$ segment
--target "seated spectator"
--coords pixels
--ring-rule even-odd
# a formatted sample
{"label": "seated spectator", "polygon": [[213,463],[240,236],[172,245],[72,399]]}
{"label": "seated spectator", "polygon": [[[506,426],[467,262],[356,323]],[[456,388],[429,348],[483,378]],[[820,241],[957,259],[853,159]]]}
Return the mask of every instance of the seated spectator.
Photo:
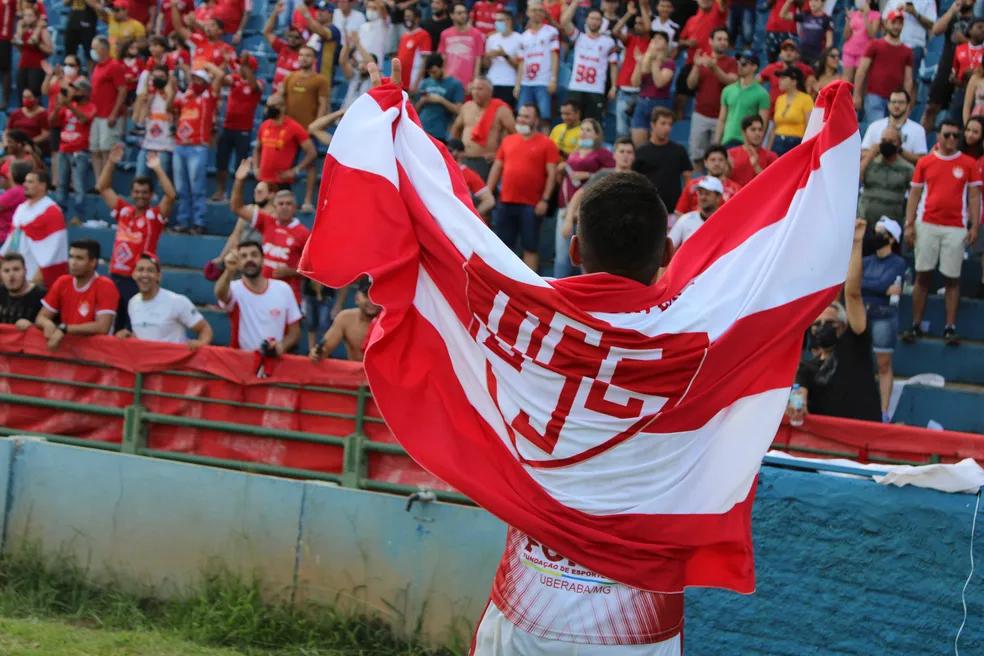
{"label": "seated spectator", "polygon": [[683,186],[691,177],[693,166],[683,146],[670,140],[670,134],[674,120],[673,112],[667,108],[658,107],[653,110],[650,125],[650,141],[637,149],[633,166],[634,170],[646,176],[654,184],[666,208],[675,207]]}
{"label": "seated spectator", "polygon": [[6,239],[12,228],[13,216],[17,209],[26,199],[26,193],[23,186],[27,175],[33,171],[33,164],[23,161],[15,161],[8,168],[8,182],[7,187],[0,196],[0,244]]}
{"label": "seated spectator", "polygon": [[127,309],[130,300],[137,292],[138,286],[133,277],[138,256],[156,254],[158,241],[176,200],[176,192],[161,164],[159,156],[154,152],[147,156],[147,165],[155,174],[163,192],[160,205],[152,206],[153,185],[149,178],[135,177],[131,183],[131,202],[121,197],[112,189],[112,174],[116,164],[123,159],[124,149],[122,144],[118,144],[109,152],[109,165],[105,167],[96,187],[116,223],[115,239],[109,265],[110,276],[120,295],[120,305],[117,312],[115,331],[130,327]]}
{"label": "seated spectator", "polygon": [[675,63],[669,54],[669,41],[666,33],[656,32],[652,37],[644,53],[634,68],[630,78],[631,86],[639,89],[631,121],[631,135],[636,146],[642,146],[649,138],[649,123],[652,111],[656,106],[668,108],[672,106],[672,82],[675,70]]}
{"label": "seated spectator", "polygon": [[[151,253],[142,253],[136,260],[133,277],[139,292],[129,299],[127,310],[129,317],[127,323],[130,328],[125,328],[116,333],[117,337],[183,344],[187,344],[191,349],[210,344],[213,338],[212,328],[188,297],[162,288],[160,261]],[[197,336],[189,341],[186,333],[190,330]]]}
{"label": "seated spectator", "polygon": [[899,129],[889,126],[884,129],[878,145],[863,152],[860,171],[862,188],[859,202],[858,213],[872,228],[881,217],[886,216],[895,220],[904,219],[906,198],[914,171],[914,166],[901,156],[901,141]]}
{"label": "seated spectator", "polygon": [[821,313],[809,331],[811,347],[809,356],[800,363],[796,376],[804,402],[803,406],[810,413],[879,422],[882,418],[878,389],[875,380],[872,351],[872,340],[861,292],[862,276],[862,242],[867,224],[858,218],[854,235],[854,242],[844,289],[845,304],[833,303]]}
{"label": "seated spectator", "polygon": [[[277,93],[268,97],[266,105],[265,119],[258,127],[253,160],[257,165],[257,179],[272,185],[279,185],[289,188],[296,179],[300,172],[306,169],[316,158],[317,154],[306,127],[285,114],[285,98]],[[293,164],[299,152],[303,153],[297,165]],[[306,53],[310,54],[310,49],[305,49]]]}
{"label": "seated spectator", "polygon": [[225,202],[229,165],[246,159],[252,139],[255,114],[265,88],[265,82],[257,77],[256,72],[258,65],[256,58],[252,54],[244,53],[240,56],[238,71],[224,78],[223,83],[229,91],[223,123],[216,145],[216,190],[211,198],[212,202]]}
{"label": "seated spectator", "polygon": [[100,255],[100,246],[95,240],[77,240],[70,244],[68,252],[68,274],[63,275],[56,280],[42,300],[42,308],[36,318],[35,324],[43,333],[50,351],[56,350],[66,334],[85,335],[104,335],[112,333],[114,319],[119,303],[119,292],[109,279],[99,275],[96,270]]}
{"label": "seated spectator", "polygon": [[723,202],[724,187],[719,179],[708,175],[700,178],[695,186],[697,202],[697,209],[680,215],[668,233],[668,237],[672,241],[675,248],[679,247],[697,231],[704,223],[720,206]]}
{"label": "seated spectator", "polygon": [[809,95],[801,90],[804,83],[801,72],[793,67],[778,73],[780,94],[775,103],[773,115],[775,126],[770,147],[777,155],[781,156],[801,143],[813,106],[813,100]]}
{"label": "seated spectator", "polygon": [[[282,280],[271,280],[261,275],[263,264],[263,248],[257,241],[240,242],[236,250],[228,252],[224,261],[225,269],[215,284],[215,294],[221,308],[232,315],[232,334],[231,347],[247,351],[256,351],[268,355],[281,355],[291,351],[299,341],[301,315],[296,298],[290,286]],[[239,271],[243,276],[237,280],[232,279]]]}
{"label": "seated spectator", "polygon": [[369,284],[364,280],[359,283],[355,296],[356,307],[340,311],[324,338],[308,355],[313,362],[329,356],[340,344],[344,344],[348,361],[362,361],[375,322],[378,318],[382,308],[371,301],[368,296]]}
{"label": "seated spectator", "polygon": [[706,171],[706,175],[700,178],[693,178],[688,181],[683,190],[673,211],[678,215],[695,210],[699,207],[698,196],[699,181],[707,177],[712,177],[718,180],[722,186],[722,193],[721,204],[727,201],[740,190],[741,186],[733,180],[728,177],[729,162],[726,148],[722,146],[715,144],[706,149],[704,162]]}
{"label": "seated spectator", "polygon": [[550,138],[558,148],[563,157],[567,157],[578,148],[580,139],[581,115],[580,109],[575,103],[565,101],[560,107],[561,123],[553,127],[549,134]]}
{"label": "seated spectator", "polygon": [[871,122],[865,131],[862,146],[862,150],[878,150],[886,128],[892,127],[897,130],[901,138],[901,148],[898,155],[913,165],[924,155],[928,152],[926,134],[925,130],[921,124],[910,119],[911,100],[908,92],[903,89],[897,89],[889,95],[886,117]]}
{"label": "seated spectator", "polygon": [[204,63],[204,68],[193,71],[188,89],[177,94],[173,102],[177,115],[176,142],[173,161],[174,181],[178,196],[175,232],[205,233],[206,208],[207,164],[219,94],[223,76],[221,70],[209,63]]}
{"label": "seated spectator", "polygon": [[0,260],[0,315],[0,324],[13,324],[20,330],[26,330],[33,325],[41,307],[41,301],[45,294],[45,290],[41,287],[33,284],[27,279],[25,262],[23,256],[18,253],[10,253]]}
{"label": "seated spectator", "polygon": [[956,330],[956,319],[960,297],[960,277],[966,245],[976,242],[981,216],[981,174],[974,159],[957,151],[961,129],[956,122],[948,119],[941,123],[937,147],[928,155],[920,159],[916,166],[906,207],[904,237],[906,244],[915,248],[915,281],[912,293],[912,327],[903,333],[903,340],[910,343],[925,335],[921,325],[934,269],[938,269],[944,280],[945,323],[943,333],[944,342],[951,347],[959,345],[960,339]]}
{"label": "seated spectator", "polygon": [[50,136],[48,111],[38,102],[38,98],[29,87],[22,91],[21,106],[10,113],[5,130],[9,132],[16,130],[23,132],[34,144],[37,149],[42,150],[47,148]]}
{"label": "seated spectator", "polygon": [[510,106],[500,99],[493,97],[491,84],[487,79],[479,77],[473,82],[471,88],[471,99],[463,104],[450,130],[450,137],[461,140],[465,148],[460,162],[474,171],[483,179],[487,179],[491,164],[504,138],[516,131],[514,115]]}
{"label": "seated spectator", "polygon": [[463,2],[453,2],[451,11],[452,25],[441,33],[437,51],[444,56],[446,74],[460,82],[463,88],[469,86],[472,80],[480,73],[482,58],[485,48],[485,34],[470,24],[468,5]]}
{"label": "seated spectator", "polygon": [[777,159],[777,155],[771,151],[762,147],[765,135],[765,121],[759,114],[744,117],[741,122],[741,129],[743,140],[742,145],[732,147],[727,151],[730,164],[732,180],[743,187],[747,184]]}
{"label": "seated spectator", "polygon": [[34,170],[45,170],[44,164],[40,154],[40,150],[26,133],[20,130],[8,130],[4,135],[4,149],[5,153],[0,164],[0,176],[7,177],[10,165],[16,161],[31,163]]}
{"label": "seated spectator", "polygon": [[537,105],[538,115],[545,121],[550,121],[552,108],[552,98],[556,90],[559,71],[559,31],[552,25],[546,23],[547,13],[543,0],[530,0],[527,5],[527,24],[522,36],[518,65],[519,74],[514,89],[514,94],[520,106],[532,103]]}
{"label": "seated spectator", "polygon": [[752,51],[743,51],[737,54],[738,70],[738,80],[722,89],[721,106],[714,137],[714,143],[721,143],[727,148],[743,143],[743,129],[744,119],[750,116],[760,116],[764,122],[768,120],[771,106],[769,94],[756,78],[758,59]]}
{"label": "seated spectator", "polygon": [[431,53],[427,58],[424,65],[426,76],[420,81],[417,91],[417,100],[415,104],[423,127],[430,135],[442,141],[447,141],[449,129],[461,108],[465,95],[463,86],[457,79],[445,74],[443,56],[439,53]]}
{"label": "seated spectator", "polygon": [[878,371],[882,417],[883,421],[889,421],[888,410],[893,381],[892,356],[899,331],[898,304],[902,289],[901,283],[907,266],[905,260],[896,253],[902,234],[902,229],[898,222],[885,216],[875,224],[874,237],[876,252],[862,258],[862,295],[866,310]]}
{"label": "seated spectator", "polygon": [[691,126],[689,144],[689,154],[692,162],[702,162],[705,150],[711,144],[717,129],[717,123],[721,107],[721,96],[723,89],[738,80],[738,66],[736,60],[727,54],[729,46],[729,35],[724,27],[713,29],[709,41],[709,51],[698,53],[694,58],[692,67],[687,75],[686,82],[689,89],[694,91],[695,99],[694,111],[691,116]]}
{"label": "seated spectator", "polygon": [[335,318],[342,310],[347,291],[347,287],[339,292],[305,277],[302,281],[302,303],[303,323],[306,331],[309,354],[315,350],[319,342],[331,327]]}
{"label": "seated spectator", "polygon": [[484,180],[476,173],[461,162],[464,151],[464,145],[459,139],[450,139],[447,144],[448,150],[459,166],[466,184],[470,192],[478,214],[488,221],[489,214],[495,206],[495,198]]}

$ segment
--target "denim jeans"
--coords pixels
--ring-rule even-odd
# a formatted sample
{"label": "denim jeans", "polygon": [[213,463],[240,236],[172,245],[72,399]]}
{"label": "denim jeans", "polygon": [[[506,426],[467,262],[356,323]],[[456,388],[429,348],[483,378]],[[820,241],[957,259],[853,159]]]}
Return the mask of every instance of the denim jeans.
{"label": "denim jeans", "polygon": [[638,91],[626,91],[620,88],[617,92],[615,105],[616,127],[616,137],[629,136],[631,117],[638,98]]}
{"label": "denim jeans", "polygon": [[860,127],[862,135],[866,130],[868,125],[875,121],[885,117],[887,114],[887,99],[871,93],[866,93],[864,97],[863,112],[863,116]]}
{"label": "denim jeans", "polygon": [[[88,218],[83,216],[84,212],[85,194],[88,187],[87,183],[88,175],[91,170],[91,161],[89,152],[88,150],[72,153],[57,153],[58,163],[58,188],[56,199],[68,218],[80,217],[84,220]],[[69,182],[74,189],[73,194],[69,196]]]}
{"label": "denim jeans", "polygon": [[740,49],[744,48],[751,49],[754,45],[755,31],[756,11],[756,7],[746,7],[733,4],[730,9],[728,24],[728,30],[731,36],[732,43],[736,49]]}
{"label": "denim jeans", "polygon": [[559,279],[572,276],[579,272],[578,268],[574,266],[570,259],[570,253],[569,249],[571,240],[569,237],[565,238],[562,233],[562,230],[565,219],[565,212],[566,208],[560,208],[557,213],[555,236],[554,277]]}
{"label": "denim jeans", "polygon": [[177,226],[187,228],[192,226],[205,228],[207,169],[209,147],[202,145],[177,145],[174,152],[174,182],[178,198],[175,218]]}
{"label": "denim jeans", "polygon": [[548,92],[547,86],[541,85],[521,85],[517,108],[527,104],[535,104],[539,110],[541,120],[548,123],[551,115],[551,96]]}

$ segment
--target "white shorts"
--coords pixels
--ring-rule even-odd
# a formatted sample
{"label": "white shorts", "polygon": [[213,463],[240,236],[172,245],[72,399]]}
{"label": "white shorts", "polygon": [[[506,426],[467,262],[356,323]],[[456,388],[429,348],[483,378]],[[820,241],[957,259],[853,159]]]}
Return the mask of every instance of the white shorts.
{"label": "white shorts", "polygon": [[111,150],[114,145],[122,141],[122,129],[125,119],[121,118],[117,119],[115,127],[110,127],[107,118],[94,118],[90,126],[90,150],[98,152],[107,152]]}
{"label": "white shorts", "polygon": [[920,272],[931,271],[936,268],[947,278],[956,279],[960,278],[964,256],[965,246],[966,228],[945,226],[917,221],[915,225],[915,271]]}
{"label": "white shorts", "polygon": [[474,656],[680,656],[682,652],[681,634],[659,643],[640,645],[604,645],[584,644],[541,638],[521,630],[511,623],[494,604],[490,602],[476,632],[473,652]]}

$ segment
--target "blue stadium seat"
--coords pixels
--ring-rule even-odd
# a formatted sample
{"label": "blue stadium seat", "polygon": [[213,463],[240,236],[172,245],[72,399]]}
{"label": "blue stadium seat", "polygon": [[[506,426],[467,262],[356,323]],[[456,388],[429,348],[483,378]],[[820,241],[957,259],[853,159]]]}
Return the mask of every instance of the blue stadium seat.
{"label": "blue stadium seat", "polygon": [[918,385],[908,385],[904,387],[892,421],[917,426],[926,426],[930,420],[939,422],[945,429],[968,432],[984,433],[984,392],[975,390],[946,387],[941,388]]}
{"label": "blue stadium seat", "polygon": [[963,383],[984,386],[984,343],[966,341],[958,347],[947,346],[940,338],[924,338],[913,344],[900,343],[897,347],[894,356],[894,371],[897,376],[907,377],[922,373],[937,373],[942,375],[948,383]]}
{"label": "blue stadium seat", "polygon": [[[967,339],[984,341],[984,301],[962,297],[957,317],[957,325],[959,334]],[[928,299],[927,306],[924,318],[930,322],[930,329],[932,334],[940,335],[944,324],[944,310],[943,297],[932,293]],[[900,301],[900,329],[904,330],[911,322],[911,296],[905,294]],[[984,361],[980,364],[984,369]]]}

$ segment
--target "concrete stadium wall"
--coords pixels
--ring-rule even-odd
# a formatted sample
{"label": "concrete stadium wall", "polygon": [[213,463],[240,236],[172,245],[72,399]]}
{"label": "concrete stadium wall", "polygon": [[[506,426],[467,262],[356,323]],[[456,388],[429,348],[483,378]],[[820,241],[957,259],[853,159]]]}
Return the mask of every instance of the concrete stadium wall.
{"label": "concrete stadium wall", "polygon": [[[419,625],[429,640],[464,646],[483,607],[504,539],[504,526],[482,510],[446,504],[415,504],[409,513],[400,497],[25,440],[0,440],[0,527],[4,552],[39,542],[48,554],[73,555],[88,565],[93,577],[173,594],[193,584],[216,561],[242,575],[260,575],[270,596],[326,602],[379,613],[401,630],[412,631]],[[688,591],[686,653],[697,655],[740,654],[952,654],[953,638],[962,616],[960,591],[969,570],[969,548],[975,496],[882,487],[867,481],[764,467],[755,510],[758,591],[747,597],[710,589]],[[961,639],[961,654],[984,654],[984,588],[979,571],[968,588],[968,623]],[[984,518],[976,536],[984,538]]]}

